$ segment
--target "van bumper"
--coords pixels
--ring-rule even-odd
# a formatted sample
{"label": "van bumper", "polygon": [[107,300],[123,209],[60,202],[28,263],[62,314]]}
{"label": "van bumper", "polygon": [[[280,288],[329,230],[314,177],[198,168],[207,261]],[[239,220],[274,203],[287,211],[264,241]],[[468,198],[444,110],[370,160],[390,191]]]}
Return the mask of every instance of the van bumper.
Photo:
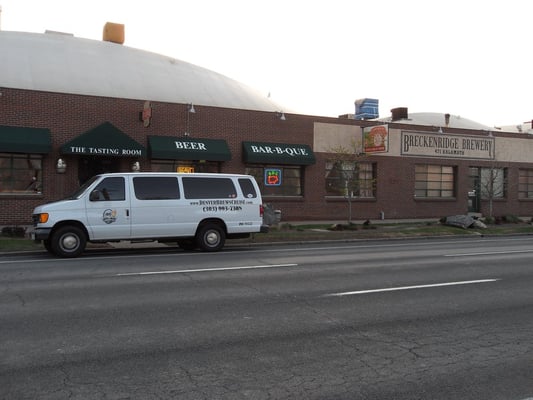
{"label": "van bumper", "polygon": [[38,241],[45,240],[49,239],[52,228],[37,228],[30,232],[32,240]]}
{"label": "van bumper", "polygon": [[269,226],[267,225],[261,225],[260,229],[260,233],[268,233],[269,231]]}

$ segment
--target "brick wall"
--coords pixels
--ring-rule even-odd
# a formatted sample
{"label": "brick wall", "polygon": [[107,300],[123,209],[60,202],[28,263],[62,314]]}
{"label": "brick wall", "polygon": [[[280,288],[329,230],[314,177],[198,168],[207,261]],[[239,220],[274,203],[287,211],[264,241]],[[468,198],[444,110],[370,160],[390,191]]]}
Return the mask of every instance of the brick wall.
{"label": "brick wall", "polygon": [[[52,149],[50,154],[45,155],[43,163],[43,196],[0,196],[0,225],[31,224],[31,211],[37,205],[64,197],[78,188],[77,164],[80,157],[73,155],[61,155],[59,149],[66,142],[107,121],[147,148],[147,135],[180,137],[187,130],[191,136],[206,139],[225,139],[233,156],[232,160],[221,164],[221,172],[242,173],[245,167],[242,161],[242,141],[305,144],[313,147],[314,122],[355,125],[368,125],[372,122],[313,116],[286,114],[286,121],[281,121],[274,112],[253,111],[194,105],[196,112],[188,115],[190,124],[187,129],[187,105],[152,101],[152,119],[149,127],[144,127],[139,117],[145,101],[52,93],[2,88],[0,103],[0,125],[8,125],[51,129]],[[378,219],[382,210],[387,218],[430,218],[467,212],[468,167],[472,165],[483,167],[491,165],[484,161],[419,159],[411,157],[378,157],[369,155],[364,159],[377,163],[377,199],[357,200],[352,203],[352,219]],[[268,198],[264,200],[281,210],[283,220],[345,220],[348,215],[348,203],[343,199],[332,199],[325,196],[325,170],[326,154],[316,153],[317,164],[305,167],[304,197],[291,199]],[[431,163],[456,166],[457,170],[457,200],[422,200],[414,198],[414,167],[415,163]],[[529,164],[508,164],[510,187],[508,198],[494,203],[494,215],[511,214],[525,216],[533,215],[533,201],[518,201],[516,190],[518,168],[533,167]],[[55,163],[59,157],[65,159],[68,165],[66,174],[56,174]],[[120,158],[120,171],[129,171],[135,158]],[[142,170],[150,170],[150,159],[139,159]],[[488,205],[483,201],[482,212],[486,213]]]}

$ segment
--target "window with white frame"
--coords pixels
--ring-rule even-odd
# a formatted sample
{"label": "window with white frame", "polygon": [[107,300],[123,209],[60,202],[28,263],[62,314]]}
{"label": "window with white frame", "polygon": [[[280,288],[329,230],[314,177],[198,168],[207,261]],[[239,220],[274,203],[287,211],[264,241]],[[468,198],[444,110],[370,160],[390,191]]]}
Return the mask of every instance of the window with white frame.
{"label": "window with white frame", "polygon": [[303,179],[304,175],[303,172],[304,168],[301,166],[279,165],[247,165],[245,171],[245,173],[253,176],[257,182],[263,196],[303,196]]}
{"label": "window with white frame", "polygon": [[327,196],[347,196],[355,198],[375,198],[376,176],[376,167],[374,163],[368,162],[349,161],[343,160],[331,160],[326,162],[325,181]]}
{"label": "window with white frame", "polygon": [[455,167],[442,165],[420,164],[415,166],[415,197],[424,198],[453,198],[455,195],[455,185],[456,171]]}
{"label": "window with white frame", "polygon": [[12,194],[25,195],[38,194],[42,193],[42,155],[36,154],[0,153],[0,194]]}
{"label": "window with white frame", "polygon": [[520,199],[533,199],[533,169],[519,169],[519,175],[518,194]]}
{"label": "window with white frame", "polygon": [[507,185],[507,168],[494,168],[490,167],[486,168],[480,168],[480,179],[481,199],[493,199],[502,198],[506,197]]}

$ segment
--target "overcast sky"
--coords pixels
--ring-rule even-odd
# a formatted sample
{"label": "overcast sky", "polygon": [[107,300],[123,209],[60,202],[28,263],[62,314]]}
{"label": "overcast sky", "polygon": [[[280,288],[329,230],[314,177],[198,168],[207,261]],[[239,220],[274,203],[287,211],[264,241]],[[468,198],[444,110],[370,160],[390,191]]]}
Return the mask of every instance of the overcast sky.
{"label": "overcast sky", "polygon": [[44,33],[49,30],[71,33],[78,37],[100,40],[105,22],[125,24],[125,45],[166,55],[210,69],[251,86],[289,110],[304,114],[332,116],[354,112],[354,100],[367,97],[380,99],[380,117],[390,116],[390,108],[408,107],[409,112],[439,112],[457,115],[491,126],[514,125],[533,119],[533,88],[531,51],[533,4],[526,0],[402,0],[162,0],[0,0],[1,11],[0,30]]}

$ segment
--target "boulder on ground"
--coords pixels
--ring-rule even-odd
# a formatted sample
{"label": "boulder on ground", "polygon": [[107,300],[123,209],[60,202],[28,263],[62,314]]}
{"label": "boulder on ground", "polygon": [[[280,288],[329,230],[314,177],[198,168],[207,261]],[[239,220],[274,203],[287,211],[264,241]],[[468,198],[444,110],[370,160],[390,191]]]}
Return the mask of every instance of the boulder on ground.
{"label": "boulder on ground", "polygon": [[471,228],[480,229],[487,229],[487,225],[483,222],[479,220],[474,220],[473,225],[472,223]]}

